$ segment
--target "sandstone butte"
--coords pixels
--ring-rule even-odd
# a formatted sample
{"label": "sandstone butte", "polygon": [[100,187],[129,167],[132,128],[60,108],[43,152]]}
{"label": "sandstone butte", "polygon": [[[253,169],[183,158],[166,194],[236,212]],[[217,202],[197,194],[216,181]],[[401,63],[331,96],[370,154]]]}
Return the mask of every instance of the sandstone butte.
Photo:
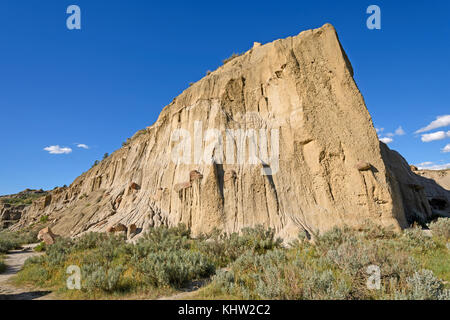
{"label": "sandstone butte", "polygon": [[[250,50],[226,63],[188,88],[163,109],[157,121],[151,126],[138,132],[120,149],[80,176],[68,188],[57,188],[29,206],[13,229],[17,229],[38,221],[42,215],[49,216],[51,230],[61,236],[76,236],[89,231],[104,232],[116,225],[135,225],[138,231],[161,225],[174,226],[184,222],[195,235],[217,228],[231,233],[249,226],[262,225],[275,229],[278,236],[285,238],[296,237],[299,231],[322,232],[336,226],[359,227],[367,221],[399,230],[417,222],[425,222],[436,216],[449,216],[450,193],[434,181],[413,172],[402,156],[379,141],[364,100],[353,78],[353,70],[332,25],[326,23],[323,27],[263,45],[256,43]],[[202,121],[203,129],[277,129],[279,133],[279,169],[271,175],[261,175],[261,169],[271,167],[260,158],[257,164],[185,163],[172,161],[172,133],[177,129],[186,129],[193,137],[195,121]],[[210,155],[215,155],[217,148],[211,148]]]}

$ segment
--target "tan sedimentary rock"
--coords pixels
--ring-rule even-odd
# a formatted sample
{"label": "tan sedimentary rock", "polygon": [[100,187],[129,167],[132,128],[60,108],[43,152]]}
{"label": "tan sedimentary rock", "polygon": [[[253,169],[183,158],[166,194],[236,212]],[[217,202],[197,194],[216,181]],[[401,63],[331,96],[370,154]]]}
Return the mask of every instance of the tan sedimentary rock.
{"label": "tan sedimentary rock", "polygon": [[127,227],[127,239],[131,239],[132,237],[136,235],[137,229],[136,225],[134,224],[132,224]]}
{"label": "tan sedimentary rock", "polygon": [[45,227],[39,231],[37,238],[42,241],[47,245],[51,245],[54,244],[56,237],[56,236],[52,231],[50,227]]}
{"label": "tan sedimentary rock", "polygon": [[367,162],[363,161],[359,161],[356,165],[356,167],[359,171],[363,171],[370,170],[371,168],[371,164]]}
{"label": "tan sedimentary rock", "polygon": [[[398,156],[379,141],[363,99],[353,79],[353,70],[332,26],[327,24],[318,29],[305,31],[298,35],[263,45],[256,45],[249,51],[231,60],[187,89],[164,108],[155,124],[139,132],[121,148],[75,180],[69,188],[52,192],[50,203],[33,205],[22,218],[18,226],[33,223],[44,213],[57,220],[52,227],[60,235],[77,235],[87,231],[106,231],[107,227],[119,223],[145,229],[162,225],[173,226],[183,222],[190,227],[194,235],[217,228],[230,232],[261,224],[275,229],[278,235],[286,238],[295,237],[300,229],[310,231],[325,231],[336,225],[358,226],[368,220],[384,226],[405,227],[416,218],[427,220],[432,214],[426,191],[409,186],[420,184],[405,160],[397,165]],[[184,152],[173,154],[180,140],[173,139],[173,133],[181,129],[191,137],[188,157]],[[222,135],[222,140],[212,147],[205,134],[209,128]],[[251,153],[251,133],[259,144],[255,152]],[[246,135],[227,136],[227,130],[244,131]],[[270,136],[264,145],[259,135],[263,131]],[[272,157],[277,146],[279,157]],[[194,142],[199,134],[201,143]],[[228,156],[221,161],[221,153]],[[267,146],[267,155],[261,152]]]}

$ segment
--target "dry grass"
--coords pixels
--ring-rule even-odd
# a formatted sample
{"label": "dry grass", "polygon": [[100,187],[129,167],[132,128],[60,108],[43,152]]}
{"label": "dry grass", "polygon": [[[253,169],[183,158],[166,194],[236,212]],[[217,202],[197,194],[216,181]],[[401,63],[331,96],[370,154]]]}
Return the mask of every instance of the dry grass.
{"label": "dry grass", "polygon": [[[322,235],[317,235],[313,245],[302,237],[287,247],[282,247],[280,241],[274,238],[274,232],[261,227],[245,230],[240,234],[225,235],[217,231],[193,240],[185,227],[153,229],[135,244],[127,244],[123,238],[99,234],[89,234],[75,241],[63,239],[47,249],[45,256],[29,259],[24,268],[15,279],[18,284],[31,284],[43,288],[55,290],[66,299],[151,299],[176,293],[193,281],[210,277],[211,281],[207,286],[189,295],[189,299],[342,299],[350,300],[365,299],[449,299],[448,291],[444,284],[450,281],[450,257],[446,235],[449,220],[439,221],[439,228],[434,225],[435,236],[430,238],[417,228],[398,233],[378,227],[369,225],[358,230],[348,228],[334,229]],[[82,290],[69,290],[65,288],[66,275],[65,270],[70,265],[79,265],[82,271]],[[366,268],[371,265],[379,266],[381,274],[381,289],[370,290],[366,285],[369,275]]]}

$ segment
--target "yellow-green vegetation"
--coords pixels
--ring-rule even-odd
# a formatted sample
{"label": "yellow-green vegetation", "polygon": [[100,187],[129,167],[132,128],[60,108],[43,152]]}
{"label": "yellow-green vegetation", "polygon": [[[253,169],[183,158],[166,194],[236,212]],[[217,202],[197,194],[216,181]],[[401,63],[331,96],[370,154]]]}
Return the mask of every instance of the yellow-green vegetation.
{"label": "yellow-green vegetation", "polygon": [[16,195],[12,197],[2,197],[0,200],[3,203],[14,205],[31,205],[33,201],[44,196],[46,193],[42,192],[44,193],[25,193]]}
{"label": "yellow-green vegetation", "polygon": [[46,250],[46,246],[45,242],[42,242],[38,244],[34,249],[35,252],[42,252]]}
{"label": "yellow-green vegetation", "polygon": [[233,53],[231,56],[223,60],[223,64],[225,64],[229,62],[242,55],[242,52],[241,54],[237,53]]}
{"label": "yellow-green vegetation", "polygon": [[[340,229],[336,228],[322,235],[315,237],[315,245],[301,239],[286,249],[276,249],[263,254],[248,252],[240,257],[229,266],[228,270],[222,270],[215,275],[210,285],[198,292],[196,298],[283,299],[450,299],[450,293],[444,284],[450,280],[450,255],[448,247],[450,224],[450,219],[441,219],[429,225],[434,237],[425,236],[423,230],[416,228],[407,230],[400,234],[378,227],[370,226],[357,230],[346,228]],[[366,269],[370,266],[380,267],[380,290],[369,289],[367,282],[373,271]]]}
{"label": "yellow-green vegetation", "polygon": [[[283,246],[281,240],[275,239],[273,231],[259,227],[228,235],[216,231],[210,234],[193,239],[185,226],[152,229],[134,244],[127,243],[124,238],[112,235],[89,233],[75,240],[59,239],[56,244],[48,247],[45,255],[29,259],[20,273],[16,276],[16,281],[58,291],[66,298],[151,298],[176,292],[195,280],[210,279],[209,284],[189,297],[203,299],[421,299],[450,299],[449,290],[444,286],[450,279],[450,257],[448,248],[450,224],[450,219],[441,219],[429,225],[433,233],[432,238],[416,227],[400,233],[369,225],[358,230],[348,228],[334,229],[321,235],[314,235],[313,242],[306,240],[306,234],[300,235],[298,240]],[[81,290],[66,290],[67,269],[71,264],[81,268]],[[368,266],[380,267],[380,290],[368,288],[367,282],[373,271],[368,272]]]}
{"label": "yellow-green vegetation", "polygon": [[19,232],[12,232],[5,230],[0,232],[0,273],[4,272],[6,268],[4,261],[5,256],[4,256],[7,252],[11,250],[18,249],[24,244],[36,242],[36,237],[37,233],[29,231]]}
{"label": "yellow-green vegetation", "polygon": [[5,253],[11,250],[18,249],[24,244],[27,244],[37,242],[37,232],[31,231],[13,232],[6,230],[0,232],[0,254]]}
{"label": "yellow-green vegetation", "polygon": [[1,252],[0,254],[0,273],[2,273],[6,270],[6,266],[4,262],[4,256]]}
{"label": "yellow-green vegetation", "polygon": [[[261,228],[243,230],[242,234],[222,235],[218,232],[195,239],[191,238],[189,230],[181,225],[175,228],[156,228],[151,230],[134,244],[127,243],[124,237],[97,233],[89,233],[75,240],[59,238],[55,244],[47,247],[45,255],[28,259],[15,279],[18,284],[30,284],[43,288],[52,289],[69,298],[86,298],[90,299],[128,297],[144,297],[149,298],[172,293],[188,285],[191,281],[212,277],[217,269],[224,267],[248,251],[263,254],[270,250],[280,247],[281,241],[275,240],[273,231],[265,231]],[[81,273],[81,290],[66,290],[67,268],[72,265],[79,266]]]}

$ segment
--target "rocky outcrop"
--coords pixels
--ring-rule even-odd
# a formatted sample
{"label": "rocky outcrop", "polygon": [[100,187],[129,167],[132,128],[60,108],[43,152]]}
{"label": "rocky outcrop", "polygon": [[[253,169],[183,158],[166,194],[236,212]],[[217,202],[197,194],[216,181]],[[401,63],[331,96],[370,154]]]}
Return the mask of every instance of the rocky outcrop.
{"label": "rocky outcrop", "polygon": [[[380,142],[383,158],[387,164],[388,172],[388,176],[395,190],[397,190],[404,207],[406,220],[410,224],[417,222],[424,224],[428,221],[438,217],[450,217],[450,192],[434,180],[424,177],[427,175],[434,175],[433,171],[420,175],[418,171],[413,172],[404,158],[397,152],[389,149],[384,143]],[[439,198],[440,206],[435,204]]]}
{"label": "rocky outcrop", "polygon": [[37,239],[42,241],[47,245],[51,245],[55,243],[56,239],[57,236],[52,232],[51,228],[47,227],[45,228],[40,230],[38,234]]}
{"label": "rocky outcrop", "polygon": [[29,207],[33,199],[38,199],[45,196],[46,192],[42,190],[35,190],[28,189],[13,195],[0,196],[0,230],[7,228],[19,221],[24,213]]}
{"label": "rocky outcrop", "polygon": [[217,228],[230,232],[259,224],[274,228],[280,237],[295,237],[299,230],[324,231],[338,225],[359,226],[367,220],[399,229],[418,219],[427,220],[432,216],[433,209],[428,202],[426,185],[421,184],[401,157],[380,143],[363,99],[353,79],[353,70],[332,26],[327,24],[320,28],[303,32],[298,35],[263,45],[256,45],[246,53],[232,59],[191,86],[164,108],[155,124],[139,132],[120,149],[79,177],[67,188],[56,189],[45,199],[32,205],[16,228],[32,223],[45,213],[53,221],[52,228],[60,235],[73,236],[89,231],[104,231],[120,223],[126,226],[134,224],[140,230],[162,225],[172,226],[183,223],[190,227],[194,235]]}
{"label": "rocky outcrop", "polygon": [[426,197],[430,205],[432,212],[432,218],[443,216],[446,217],[450,217],[450,173],[450,169],[445,170],[419,170],[416,172],[419,183],[423,189]]}
{"label": "rocky outcrop", "polygon": [[434,180],[437,184],[448,191],[449,189],[450,191],[450,169],[445,169],[447,170],[416,170],[416,174],[424,178],[431,179],[429,180]]}
{"label": "rocky outcrop", "polygon": [[0,203],[0,230],[3,229],[7,228],[11,225],[19,221],[26,206],[24,205],[12,206],[14,205],[8,204]]}

